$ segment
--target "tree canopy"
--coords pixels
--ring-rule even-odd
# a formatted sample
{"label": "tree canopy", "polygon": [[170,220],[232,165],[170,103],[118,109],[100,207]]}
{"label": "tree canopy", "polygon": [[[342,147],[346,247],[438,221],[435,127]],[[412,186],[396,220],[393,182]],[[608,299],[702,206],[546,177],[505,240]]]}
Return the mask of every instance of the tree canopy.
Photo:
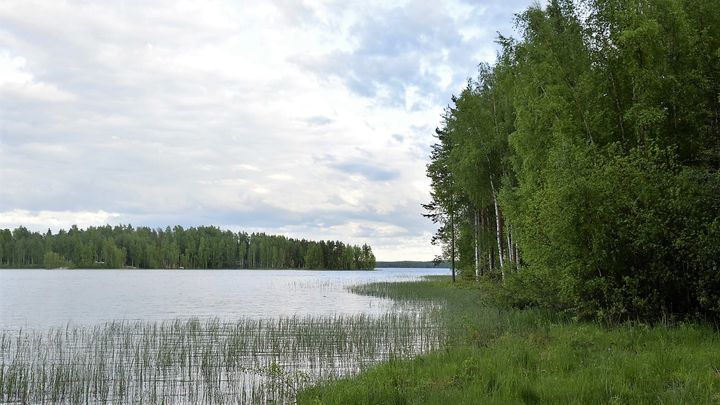
{"label": "tree canopy", "polygon": [[495,65],[480,65],[478,74],[447,108],[437,131],[427,171],[432,183],[432,201],[425,207],[440,226],[435,239],[445,247],[445,257],[455,253],[463,276],[501,280],[509,299],[515,304],[550,306],[587,318],[606,320],[639,319],[650,320],[674,316],[720,317],[720,77],[720,3],[713,0],[551,0],[545,7],[533,6],[515,17],[520,38],[499,37],[500,51]]}
{"label": "tree canopy", "polygon": [[155,229],[126,225],[80,228],[74,226],[66,231],[61,229],[57,234],[31,232],[22,226],[14,230],[0,229],[0,266],[8,268],[35,267],[121,268],[125,267],[148,268],[167,268],[234,269],[375,269],[375,258],[369,245],[356,246],[337,241],[309,241],[259,233],[234,232],[211,226],[191,227],[186,229],[180,226]]}

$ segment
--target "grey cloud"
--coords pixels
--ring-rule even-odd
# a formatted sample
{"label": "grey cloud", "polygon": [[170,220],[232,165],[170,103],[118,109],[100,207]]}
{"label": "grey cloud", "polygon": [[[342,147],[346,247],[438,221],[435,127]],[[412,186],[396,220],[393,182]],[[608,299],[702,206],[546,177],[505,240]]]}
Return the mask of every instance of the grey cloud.
{"label": "grey cloud", "polygon": [[312,126],[322,126],[327,125],[333,122],[333,120],[327,117],[323,116],[315,116],[305,119],[305,122]]}
{"label": "grey cloud", "polygon": [[396,169],[381,166],[381,163],[373,163],[369,153],[360,148],[355,149],[363,158],[340,158],[331,154],[324,154],[314,157],[314,161],[318,164],[323,165],[340,172],[353,175],[359,175],[370,181],[381,182],[394,180],[400,178],[400,171]]}
{"label": "grey cloud", "polygon": [[340,162],[329,165],[331,167],[342,172],[349,174],[355,174],[360,175],[371,181],[388,181],[396,179],[400,177],[400,173],[398,170],[380,167],[360,162]]}
{"label": "grey cloud", "polygon": [[272,3],[287,23],[294,25],[303,26],[317,22],[318,18],[314,9],[301,0],[272,0]]}
{"label": "grey cloud", "polygon": [[404,92],[406,87],[411,85],[419,87],[423,94],[438,95],[446,90],[439,87],[440,78],[432,71],[423,71],[421,64],[426,60],[428,64],[442,64],[444,50],[455,48],[462,44],[462,38],[457,32],[452,19],[442,11],[442,7],[438,4],[425,2],[412,2],[401,8],[395,8],[385,13],[372,15],[353,28],[352,35],[358,42],[358,47],[350,52],[336,51],[320,59],[299,59],[298,62],[321,75],[334,75],[340,77],[351,90],[364,97],[377,97],[383,89],[389,89],[391,94],[384,101],[391,104],[404,104]]}
{"label": "grey cloud", "polygon": [[[383,214],[372,210],[364,209],[357,211],[341,209],[332,211],[324,210],[311,210],[307,212],[296,212],[275,206],[261,204],[246,210],[212,210],[198,209],[180,213],[146,215],[140,214],[124,215],[119,222],[130,222],[135,225],[155,227],[163,227],[169,224],[178,224],[184,226],[214,225],[221,226],[232,226],[242,230],[255,229],[278,229],[286,227],[293,227],[307,229],[314,229],[320,224],[325,227],[338,227],[353,221],[366,223],[391,224],[397,229],[392,232],[392,236],[408,236],[417,235],[428,231],[432,226],[420,215],[421,210],[420,206],[404,206]],[[354,236],[372,238],[380,235],[377,229],[370,225],[361,225]]]}
{"label": "grey cloud", "polygon": [[[421,1],[417,0],[386,11],[372,14],[351,28],[351,36],[357,40],[357,47],[350,51],[334,51],[322,57],[297,57],[294,61],[322,77],[329,75],[339,77],[350,90],[364,97],[377,98],[386,90],[390,92],[380,102],[391,105],[405,105],[404,92],[408,86],[416,86],[423,97],[433,103],[442,102],[470,76],[474,75],[474,67],[481,61],[473,59],[474,53],[483,48],[495,49],[494,39],[496,29],[505,33],[512,32],[509,15],[525,8],[530,3],[526,0],[465,2],[470,11],[458,16],[451,13],[444,3]],[[494,27],[482,41],[464,38],[460,31],[465,27],[478,25]],[[452,78],[449,88],[442,86],[440,74],[430,68],[450,66]],[[416,111],[420,106],[410,107]]]}
{"label": "grey cloud", "polygon": [[[406,87],[415,86],[430,111],[445,103],[450,93],[441,87],[436,66],[447,65],[454,81],[462,82],[474,69],[468,50],[478,45],[465,43],[458,29],[457,19],[440,4],[419,1],[387,10],[366,9],[367,3],[332,2],[314,8],[299,2],[277,0],[279,19],[259,22],[243,13],[247,7],[231,2],[187,3],[182,7],[198,7],[212,15],[179,9],[173,0],[149,3],[137,0],[133,3],[15,2],[0,9],[0,64],[5,54],[23,59],[34,83],[44,83],[69,97],[23,97],[0,81],[0,213],[16,210],[59,212],[71,219],[74,214],[100,211],[121,215],[111,220],[155,227],[170,225],[207,225],[274,230],[290,227],[321,237],[325,226],[338,227],[386,246],[394,246],[393,234],[406,241],[431,231],[433,225],[420,216],[422,169],[433,127],[409,128],[405,121],[427,120],[427,116],[392,110],[375,119],[376,102],[360,108],[342,91],[327,96],[339,105],[336,117],[332,105],[302,105],[295,111],[294,104],[301,100],[317,75],[326,86],[325,78],[337,78],[355,93],[373,97],[388,95],[378,103],[402,103]],[[351,51],[328,50],[326,55],[293,59],[306,69],[285,63],[291,54],[267,54],[279,61],[268,78],[256,81],[257,72],[266,72],[264,54],[253,56],[257,63],[243,72],[244,60],[226,70],[211,60],[199,67],[187,62],[188,52],[214,46],[220,55],[244,51],[244,42],[232,42],[252,32],[271,31],[263,45],[273,46],[302,29],[322,31],[313,41],[337,35],[338,20],[357,21],[345,41],[356,47]],[[394,141],[366,142],[359,133],[391,135]],[[267,173],[291,173],[294,181],[268,181]],[[263,169],[236,171],[241,165]],[[227,7],[238,14],[223,14]]]}

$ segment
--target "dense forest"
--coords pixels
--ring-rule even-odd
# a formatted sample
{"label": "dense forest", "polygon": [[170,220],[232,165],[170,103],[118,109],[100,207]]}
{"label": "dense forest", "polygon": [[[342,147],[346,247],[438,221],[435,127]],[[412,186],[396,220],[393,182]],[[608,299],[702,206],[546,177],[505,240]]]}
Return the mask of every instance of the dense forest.
{"label": "dense forest", "polygon": [[578,317],[608,321],[629,320],[654,320],[682,317],[720,318],[720,73],[720,3],[716,0],[550,0],[545,7],[533,6],[515,17],[519,38],[497,37],[500,48],[495,65],[479,65],[479,72],[445,110],[426,171],[432,182],[432,200],[424,208],[439,228],[433,240],[443,246],[443,257],[456,262],[460,277],[495,281],[514,305],[553,307]]}
{"label": "dense forest", "polygon": [[180,226],[163,230],[145,227],[119,226],[90,227],[84,230],[74,226],[68,231],[62,230],[55,234],[31,232],[22,227],[12,230],[6,229],[0,230],[0,267],[11,268],[56,268],[60,267],[77,268],[163,268],[234,269],[375,269],[375,258],[370,245],[354,246],[337,241],[307,241],[260,233],[235,233],[215,227],[184,228]]}

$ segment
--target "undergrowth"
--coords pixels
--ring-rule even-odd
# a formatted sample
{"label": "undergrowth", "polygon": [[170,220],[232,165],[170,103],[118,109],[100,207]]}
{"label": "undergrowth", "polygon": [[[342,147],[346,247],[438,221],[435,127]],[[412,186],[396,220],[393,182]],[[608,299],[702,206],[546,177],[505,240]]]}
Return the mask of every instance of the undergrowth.
{"label": "undergrowth", "polygon": [[515,309],[495,305],[488,286],[479,287],[472,284],[452,285],[447,278],[433,278],[421,282],[379,283],[355,287],[354,292],[403,300],[430,300],[439,302],[446,328],[453,337],[443,349],[409,360],[392,360],[374,367],[358,376],[329,382],[304,390],[298,397],[298,404],[446,404],[501,403],[515,404],[596,403],[636,404],[641,403],[720,403],[720,335],[713,327],[695,323],[664,325],[623,324],[610,327],[600,324],[578,322],[547,310],[535,309]]}

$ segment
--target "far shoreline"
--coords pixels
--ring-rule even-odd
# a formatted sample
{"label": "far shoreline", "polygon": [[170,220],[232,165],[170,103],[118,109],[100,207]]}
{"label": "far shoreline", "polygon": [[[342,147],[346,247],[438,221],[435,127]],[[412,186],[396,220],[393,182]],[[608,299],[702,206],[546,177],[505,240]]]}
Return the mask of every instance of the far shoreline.
{"label": "far shoreline", "polygon": [[302,271],[325,272],[333,271],[334,272],[370,272],[382,269],[422,269],[422,267],[377,267],[373,269],[314,269],[292,268],[276,268],[258,269],[236,268],[186,268],[182,269],[176,268],[58,268],[28,267],[20,268],[0,267],[0,271],[6,270],[10,271],[14,270],[21,271],[35,270],[42,271],[175,271],[179,272],[186,271],[256,271],[260,272],[265,271]]}

